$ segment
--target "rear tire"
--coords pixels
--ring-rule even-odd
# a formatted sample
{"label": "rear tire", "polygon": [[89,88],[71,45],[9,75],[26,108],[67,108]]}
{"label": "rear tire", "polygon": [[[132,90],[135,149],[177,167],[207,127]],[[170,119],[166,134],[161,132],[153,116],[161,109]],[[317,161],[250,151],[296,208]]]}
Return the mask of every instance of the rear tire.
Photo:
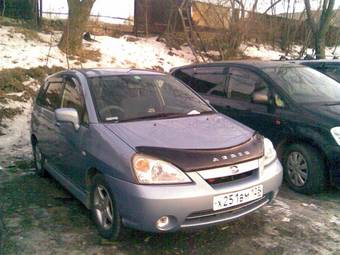
{"label": "rear tire", "polygon": [[45,159],[45,158],[40,149],[39,146],[38,142],[34,142],[32,145],[32,149],[34,158],[34,164],[36,172],[39,176],[44,177],[46,176],[46,171],[44,167]]}
{"label": "rear tire", "polygon": [[321,155],[316,149],[309,145],[300,143],[296,143],[288,146],[284,153],[283,164],[284,162],[284,173],[285,179],[288,184],[294,191],[305,194],[314,194],[319,193],[325,190],[327,178],[326,177],[325,163]]}
{"label": "rear tire", "polygon": [[100,235],[104,238],[112,241],[118,239],[121,231],[121,218],[114,197],[109,188],[106,182],[104,177],[101,175],[96,175],[93,179],[93,184],[91,188],[91,213],[97,229]]}

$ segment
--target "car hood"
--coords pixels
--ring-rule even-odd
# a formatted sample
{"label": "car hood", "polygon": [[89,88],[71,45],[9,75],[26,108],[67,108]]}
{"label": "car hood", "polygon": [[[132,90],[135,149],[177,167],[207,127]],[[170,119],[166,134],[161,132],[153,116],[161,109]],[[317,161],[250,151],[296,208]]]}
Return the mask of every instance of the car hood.
{"label": "car hood", "polygon": [[311,104],[307,104],[309,105],[304,105],[304,109],[310,114],[310,116],[314,122],[318,122],[320,124],[325,125],[331,127],[340,125],[340,105],[329,105]]}
{"label": "car hood", "polygon": [[238,145],[247,141],[254,135],[254,131],[240,123],[223,115],[216,113],[217,114],[202,115],[179,118],[155,120],[139,121],[121,123],[105,124],[106,127],[119,137],[126,143],[135,149],[140,146],[166,148],[187,149],[211,149],[226,148]]}

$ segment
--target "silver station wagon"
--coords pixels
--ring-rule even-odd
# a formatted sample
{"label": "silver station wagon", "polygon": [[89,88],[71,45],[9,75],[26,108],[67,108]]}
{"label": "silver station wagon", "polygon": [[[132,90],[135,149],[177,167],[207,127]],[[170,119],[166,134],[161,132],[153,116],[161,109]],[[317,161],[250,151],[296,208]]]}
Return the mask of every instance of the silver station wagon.
{"label": "silver station wagon", "polygon": [[44,175],[47,171],[87,207],[92,211],[94,221],[101,236],[108,239],[118,238],[122,226],[153,232],[168,232],[214,225],[238,218],[254,211],[273,200],[277,194],[282,181],[282,168],[271,142],[247,127],[232,119],[218,113],[205,101],[188,87],[171,76],[149,71],[125,69],[84,69],[64,71],[50,76],[40,90],[36,99],[32,115],[31,138],[36,169],[38,175]]}

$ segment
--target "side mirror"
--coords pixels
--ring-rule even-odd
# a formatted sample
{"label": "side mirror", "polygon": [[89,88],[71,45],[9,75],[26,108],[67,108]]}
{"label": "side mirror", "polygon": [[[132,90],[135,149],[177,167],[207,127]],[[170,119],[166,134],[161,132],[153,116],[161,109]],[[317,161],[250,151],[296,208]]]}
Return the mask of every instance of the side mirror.
{"label": "side mirror", "polygon": [[260,104],[267,104],[269,103],[269,99],[267,94],[262,92],[255,92],[254,94],[253,92],[252,98],[252,102]]}
{"label": "side mirror", "polygon": [[80,128],[79,122],[79,118],[78,113],[75,109],[71,108],[60,108],[55,110],[56,118],[57,122],[68,123],[72,123],[76,131],[77,130]]}

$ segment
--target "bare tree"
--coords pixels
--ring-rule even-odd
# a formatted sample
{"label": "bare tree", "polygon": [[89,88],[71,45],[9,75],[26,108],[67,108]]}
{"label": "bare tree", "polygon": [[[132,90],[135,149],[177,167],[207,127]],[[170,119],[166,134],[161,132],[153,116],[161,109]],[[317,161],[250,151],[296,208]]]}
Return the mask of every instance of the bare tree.
{"label": "bare tree", "polygon": [[315,53],[317,59],[321,59],[325,58],[326,36],[326,34],[329,28],[332,17],[333,17],[335,0],[322,0],[322,6],[321,11],[320,18],[314,17],[311,8],[310,0],[304,0],[306,9],[307,17],[307,21],[313,35]]}
{"label": "bare tree", "polygon": [[59,43],[59,48],[68,53],[77,54],[81,50],[82,46],[82,38],[83,34],[86,29],[87,23],[90,16],[91,10],[95,1],[96,0],[67,0],[68,2],[69,13],[68,14],[68,20],[65,26],[63,34],[60,42]]}

